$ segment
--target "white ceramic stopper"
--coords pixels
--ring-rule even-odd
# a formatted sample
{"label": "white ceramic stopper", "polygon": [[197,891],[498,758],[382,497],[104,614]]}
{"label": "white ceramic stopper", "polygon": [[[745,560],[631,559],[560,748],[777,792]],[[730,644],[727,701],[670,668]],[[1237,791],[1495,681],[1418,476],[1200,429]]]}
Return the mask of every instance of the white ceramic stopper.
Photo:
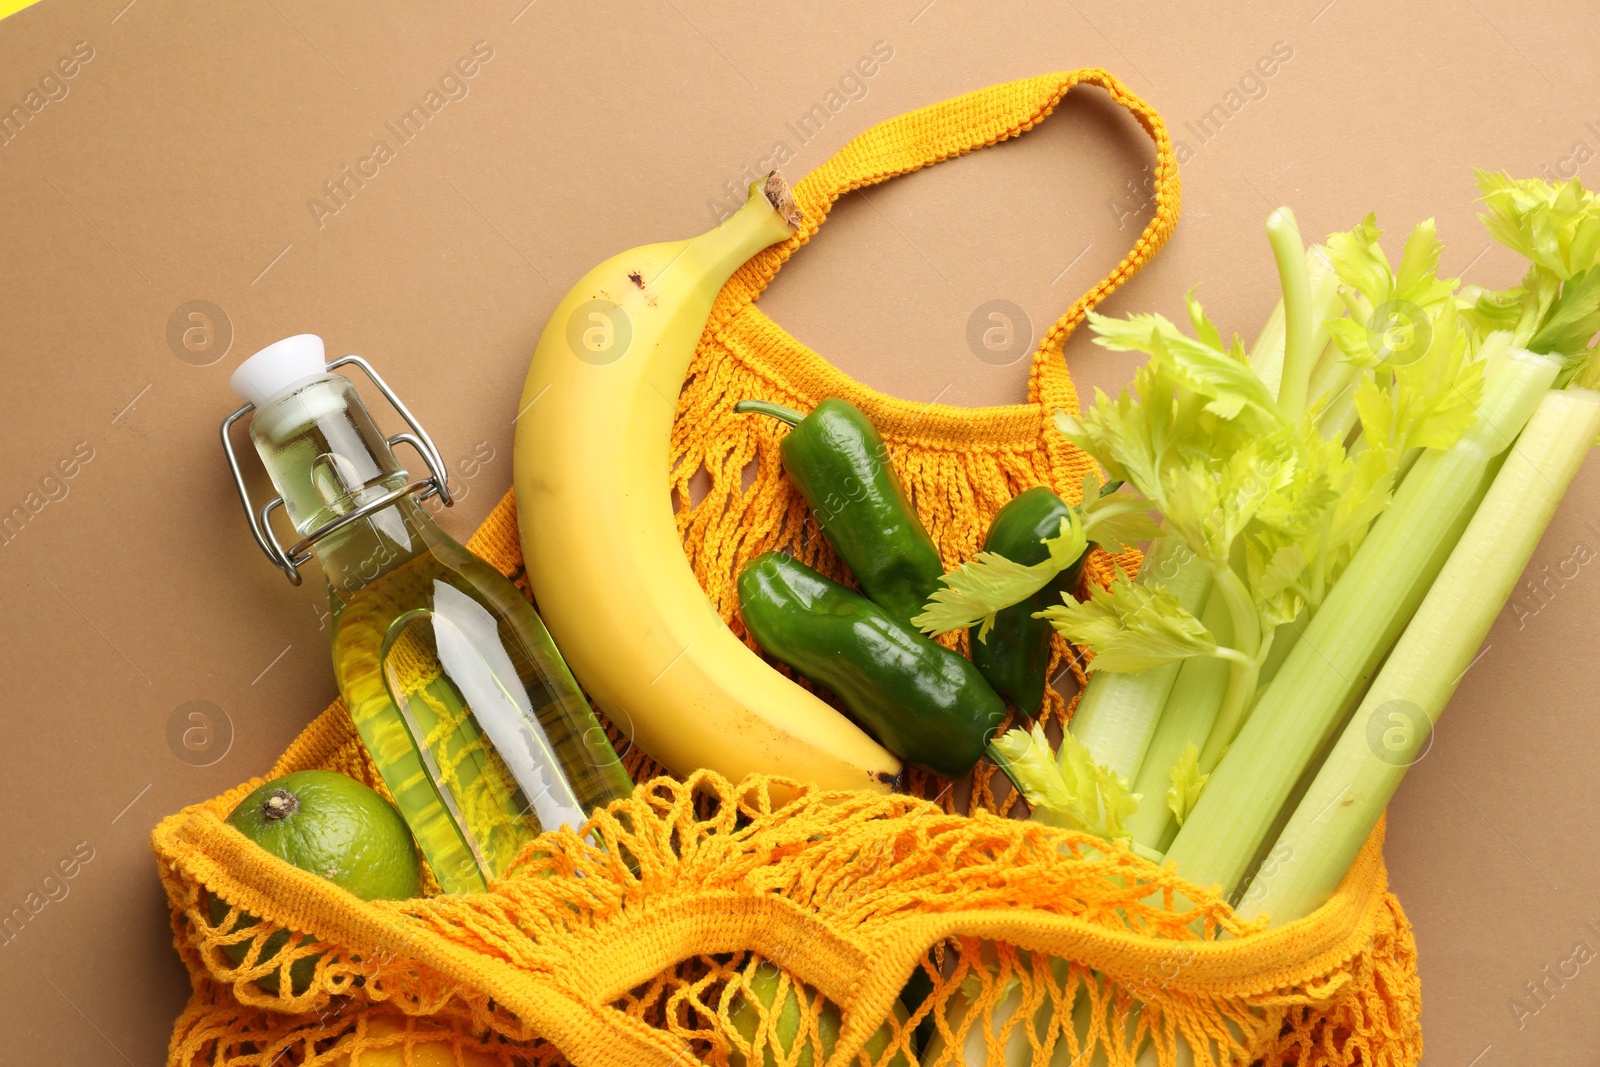
{"label": "white ceramic stopper", "polygon": [[230,386],[239,398],[260,409],[285,392],[309,379],[327,375],[324,342],[317,334],[304,333],[283,339],[262,349],[244,361],[235,371],[230,380]]}

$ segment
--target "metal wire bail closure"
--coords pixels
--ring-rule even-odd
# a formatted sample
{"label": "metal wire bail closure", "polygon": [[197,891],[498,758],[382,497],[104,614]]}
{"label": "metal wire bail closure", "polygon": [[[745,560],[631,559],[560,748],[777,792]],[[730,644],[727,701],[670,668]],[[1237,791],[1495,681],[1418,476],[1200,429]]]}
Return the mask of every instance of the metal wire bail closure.
{"label": "metal wire bail closure", "polygon": [[283,497],[276,496],[258,509],[252,503],[231,437],[233,425],[256,408],[249,402],[226,417],[220,427],[222,446],[254,539],[270,561],[284,572],[291,584],[298,586],[303,582],[298,567],[311,558],[311,547],[322,538],[390,506],[403,496],[414,494],[420,502],[436,495],[448,507],[454,504],[443,460],[431,438],[408,409],[371,365],[359,355],[347,355],[327,364],[326,369],[331,372],[348,364],[359,367],[410,428],[411,432],[401,432],[385,439],[391,447],[401,444],[409,445],[420,454],[430,473],[428,477],[414,479],[404,486],[394,489],[308,534],[286,550],[275,536],[270,519],[272,511],[283,506]]}

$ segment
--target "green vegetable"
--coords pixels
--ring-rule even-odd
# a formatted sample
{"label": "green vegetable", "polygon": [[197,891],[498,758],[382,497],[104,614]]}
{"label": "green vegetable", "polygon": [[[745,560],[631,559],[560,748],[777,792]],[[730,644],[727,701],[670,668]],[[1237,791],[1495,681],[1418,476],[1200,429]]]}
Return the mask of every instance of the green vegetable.
{"label": "green vegetable", "polygon": [[[1178,598],[1148,595],[1140,582],[1119,582],[1084,604],[1059,606],[1047,613],[1059,631],[1097,653],[1086,706],[1105,672],[1123,672],[1169,689],[1170,718],[1146,702],[1125,719],[1135,727],[1115,740],[1098,720],[1073,728],[1108,769],[1128,773],[1144,796],[1165,796],[1173,785],[1174,763],[1190,744],[1199,750],[1194,770],[1183,768],[1182,798],[1194,799],[1247,719],[1280,628],[1316,610],[1389,499],[1390,487],[1413,449],[1448,446],[1469,424],[1484,382],[1448,300],[1452,287],[1433,278],[1439,248],[1429,223],[1414,231],[1397,275],[1375,244],[1380,233],[1369,223],[1329,238],[1327,253],[1306,254],[1290,217],[1275,212],[1268,232],[1285,286],[1285,302],[1248,360],[1237,340],[1226,346],[1195,300],[1188,303],[1194,338],[1158,316],[1133,316],[1123,322],[1091,319],[1103,346],[1147,352],[1152,357],[1136,376],[1134,390],[1114,400],[1103,397],[1080,418],[1057,417],[1063,429],[1117,477],[1124,477],[1164,514],[1168,537],[1188,551],[1189,561],[1176,572],[1203,567],[1211,580],[1206,622]],[[1335,274],[1347,301],[1418,298],[1425,307],[1407,304],[1423,328],[1381,348],[1403,360],[1399,368],[1369,361],[1353,388],[1371,443],[1353,454],[1318,434],[1318,413],[1329,397],[1299,398],[1312,379],[1340,385],[1347,376],[1317,373],[1308,354],[1329,335],[1339,344],[1342,320],[1327,322],[1307,339],[1307,311],[1329,307]],[[1164,805],[1146,805],[1132,820],[1136,841],[1160,848],[1174,818]],[[1158,748],[1158,766],[1145,767],[1151,747]],[[1276,370],[1276,396],[1264,378]],[[1185,679],[1181,690],[1163,675]]]}
{"label": "green vegetable", "polygon": [[1545,357],[1523,354],[1504,361],[1489,382],[1479,422],[1449,450],[1430,449],[1407,476],[1393,502],[1373,528],[1232,743],[1166,855],[1186,877],[1200,885],[1220,885],[1227,896],[1236,890],[1298,779],[1369,680],[1438,571],[1434,559],[1456,521],[1470,505],[1492,459],[1507,448],[1553,380],[1559,365]]}
{"label": "green vegetable", "polygon": [[1143,501],[1132,495],[1115,493],[1121,483],[1099,484],[1092,473],[1081,483],[1081,505],[1071,507],[1042,486],[1021,493],[998,512],[984,550],[952,572],[942,576],[943,587],[934,592],[915,624],[932,635],[979,625],[985,636],[999,612],[1018,604],[1048,586],[1067,568],[1077,565],[1092,542],[1118,553],[1157,533]]}
{"label": "green vegetable", "polygon": [[[1134,674],[1121,674],[1093,669],[1068,727],[1073,736],[1082,741],[1100,765],[1129,780],[1134,780],[1159,736],[1158,729],[1165,721],[1162,711],[1168,703],[1181,671],[1191,664],[1174,662]],[[1185,612],[1196,613],[1206,603],[1211,584],[1210,573],[1178,538],[1163,536],[1151,543],[1134,583],[1158,585],[1172,595]],[[1226,664],[1209,658],[1205,661],[1220,664],[1224,680],[1228,674]],[[1219,634],[1209,623],[1216,621],[1207,616],[1207,628]],[[1135,839],[1148,843],[1136,830]],[[1216,602],[1227,616],[1220,597]]]}
{"label": "green vegetable", "polygon": [[1166,794],[1166,802],[1179,827],[1193,809],[1202,790],[1209,780],[1210,774],[1199,771],[1199,753],[1191,742],[1169,770],[1171,784]]}
{"label": "green vegetable", "polygon": [[1600,429],[1600,394],[1583,389],[1547,392],[1424,600],[1270,852],[1272,860],[1252,882],[1240,908],[1247,919],[1268,913],[1279,924],[1309,914],[1333,893],[1409,767],[1417,759],[1428,736],[1526,566],[1559,502]]}
{"label": "green vegetable", "polygon": [[[1087,553],[1087,541],[1078,549],[1077,558],[1058,571],[1047,584],[1024,600],[1000,610],[979,628],[970,631],[970,659],[999,695],[1026,717],[1036,716],[1042,705],[1053,630],[1046,621],[1034,618],[1035,613],[1073,592]],[[1027,567],[1053,561],[1054,550],[1046,541],[1071,528],[1076,516],[1070,506],[1048,488],[1040,486],[1023,492],[1003,506],[992,521],[983,550]]]}
{"label": "green vegetable", "polygon": [[934,635],[971,627],[972,659],[1000,694],[1026,715],[1036,714],[1042,701],[1050,642],[1050,627],[1035,618],[1037,612],[1067,596],[1076,583],[1092,536],[1117,552],[1155,531],[1138,499],[1115,496],[1116,483],[1098,487],[1092,474],[1082,483],[1083,504],[1074,509],[1044,486],[1027,490],[1003,506],[992,523],[982,552],[946,576],[913,624]]}
{"label": "green vegetable", "polygon": [[1033,597],[1056,580],[1062,572],[1077,565],[1084,555],[1088,543],[1083,524],[1073,509],[1064,508],[1056,528],[1031,546],[1043,551],[1043,559],[1027,565],[1003,553],[986,549],[942,578],[943,586],[935,591],[912,623],[927,634],[937,635],[965,628],[977,628],[976,639],[985,643],[1000,613]]}
{"label": "green vegetable", "polygon": [[854,717],[890,751],[910,763],[952,779],[966,774],[983,754],[985,745],[1007,714],[1003,703],[967,658],[934,643],[874,603],[784,554],[769,552],[751,561],[737,579],[744,625],[768,653],[839,696]]}
{"label": "green vegetable", "polygon": [[[1196,753],[1194,773],[1208,778],[1199,768],[1198,749],[1210,736],[1228,686],[1229,674],[1227,662],[1211,657],[1196,657],[1183,662],[1134,782],[1134,791],[1148,797],[1164,797],[1173,786],[1175,774],[1187,780],[1188,771],[1179,764],[1190,750]],[[1176,813],[1170,803],[1142,803],[1128,823],[1135,843],[1164,853],[1177,829]],[[1232,630],[1228,610],[1219,597],[1209,600],[1201,621],[1223,643],[1231,642]],[[1198,781],[1186,790],[1185,819],[1204,784]],[[1274,642],[1274,650],[1282,639],[1281,629]]]}
{"label": "green vegetable", "polygon": [[889,460],[887,448],[876,429],[857,408],[842,399],[824,399],[808,416],[764,401],[741,401],[733,410],[768,415],[793,427],[781,442],[780,451],[785,472],[807,502],[820,528],[854,575],[866,595],[899,621],[909,623],[934,591],[944,571],[939,553],[915,512]]}
{"label": "green vegetable", "polygon": [[1115,673],[1134,673],[1200,656],[1214,656],[1236,664],[1245,662],[1245,653],[1217,642],[1211,632],[1170,593],[1159,585],[1137,583],[1121,572],[1110,586],[1093,588],[1089,598],[1081,602],[1059,604],[1039,613],[1071,640],[1096,649],[1095,669]]}
{"label": "green vegetable", "polygon": [[1478,184],[1488,211],[1479,217],[1496,240],[1529,259],[1531,266],[1521,285],[1497,292],[1470,287],[1461,295],[1474,301],[1468,313],[1485,333],[1496,330],[1511,330],[1511,343],[1535,352],[1552,354],[1563,362],[1563,383],[1585,367],[1594,368],[1588,341],[1600,330],[1600,202],[1575,179],[1555,185],[1536,179],[1514,180],[1505,175],[1479,171]]}
{"label": "green vegetable", "polygon": [[[1397,266],[1384,255],[1373,219],[1326,240],[1326,263],[1303,263],[1291,220],[1280,214],[1268,225],[1286,300],[1248,356],[1236,340],[1228,346],[1191,298],[1192,337],[1157,315],[1090,321],[1103,346],[1148,353],[1131,390],[1057,422],[1115,478],[1128,482],[1162,518],[1162,579],[1118,580],[1083,604],[1062,604],[1047,613],[1059,630],[1094,653],[1086,704],[1102,681],[1121,682],[1130,696],[1083,729],[1077,720],[1058,760],[1048,759],[1044,734],[1011,731],[990,747],[1035,806],[1034,818],[1131,839],[1135,850],[1161,849],[1182,877],[1232,896],[1245,916],[1286,922],[1309,913],[1334,891],[1472,659],[1600,426],[1600,369],[1591,340],[1600,328],[1600,201],[1574,181],[1559,185],[1479,174],[1491,235],[1531,260],[1521,285],[1502,290],[1465,289],[1437,276],[1440,247],[1431,221],[1412,230]],[[1330,271],[1344,315],[1305,314],[1327,296]]]}
{"label": "green vegetable", "polygon": [[1278,268],[1284,308],[1285,344],[1282,369],[1276,396],[1279,409],[1286,419],[1299,419],[1305,408],[1315,354],[1312,349],[1312,313],[1310,273],[1297,223],[1292,212],[1286,207],[1280,207],[1268,217],[1267,230]]}
{"label": "green vegetable", "polygon": [[[1296,416],[1298,390],[1316,371],[1306,356],[1305,315],[1294,308],[1309,299],[1308,268],[1291,224],[1278,214],[1269,229],[1285,283],[1284,358],[1276,395],[1254,371],[1237,339],[1226,345],[1195,300],[1188,301],[1193,338],[1159,316],[1136,315],[1122,321],[1090,318],[1102,345],[1150,354],[1132,389],[1114,400],[1103,396],[1079,418],[1057,417],[1065,432],[1162,514],[1166,539],[1182,544],[1192,558],[1176,570],[1202,566],[1211,579],[1209,627],[1177,596],[1155,583],[1120,579],[1080,604],[1062,603],[1044,613],[1062,634],[1094,651],[1094,675],[1125,673],[1137,678],[1187,671],[1198,684],[1166,697],[1175,714],[1161,727],[1140,714],[1138,739],[1109,751],[1139,753],[1130,776],[1165,813],[1145,807],[1129,821],[1144,847],[1158,848],[1180,813],[1186,824],[1173,845],[1180,857],[1209,835],[1208,798],[1233,779],[1220,766],[1256,715],[1259,680],[1279,628],[1296,621],[1295,643],[1266,693],[1295,684],[1290,666],[1318,654],[1306,639],[1390,498],[1392,484],[1422,455],[1446,451],[1475,423],[1485,391],[1485,368],[1449,297],[1454,285],[1434,278],[1439,249],[1430,224],[1416,228],[1397,272],[1384,258],[1371,222],[1328,239],[1328,257],[1347,305],[1364,310],[1404,300],[1410,329],[1391,333],[1356,338],[1337,319],[1325,326],[1347,361],[1358,367],[1353,393],[1362,426],[1361,446],[1351,451],[1317,432],[1318,396]],[[1318,697],[1332,708],[1299,738],[1306,750],[1293,771],[1276,770],[1252,780],[1264,785],[1287,773],[1281,794],[1246,819],[1237,839],[1268,832],[1289,789],[1357,693],[1322,679]],[[1421,575],[1439,554],[1435,547],[1467,512],[1494,454],[1510,444],[1507,437],[1466,470],[1438,515],[1407,570]],[[1394,618],[1374,632],[1380,656],[1415,603],[1400,580]],[[1501,384],[1529,373],[1527,360],[1502,356],[1493,367]],[[1219,702],[1213,704],[1218,668],[1199,665],[1201,658],[1225,663],[1228,676]],[[1525,380],[1523,418],[1546,383]],[[1233,886],[1226,876],[1188,870],[1194,880]],[[1161,766],[1143,766],[1158,734]],[[1369,670],[1346,669],[1344,681],[1371,676]],[[1033,782],[1030,791],[1047,796],[1054,783]],[[1178,761],[1192,744],[1198,753],[1192,766]],[[1100,762],[1101,770],[1121,775],[1122,767]],[[1273,343],[1259,344],[1269,364]]]}
{"label": "green vegetable", "polygon": [[1035,714],[1041,705],[1049,654],[1050,628],[1036,613],[1066,598],[1077,581],[1088,548],[1095,542],[1117,552],[1157,533],[1138,497],[1116,493],[1119,483],[1100,485],[1092,474],[1083,481],[1080,506],[1071,507],[1043,486],[1025,491],[1002,508],[992,524],[982,552],[947,575],[914,623],[929,634],[940,634],[972,627],[971,657],[1000,694],[1026,715]]}
{"label": "green vegetable", "polygon": [[1065,735],[1059,753],[1052,754],[1049,741],[1041,726],[1035,722],[1030,733],[1016,728],[995,739],[990,746],[991,753],[1032,806],[1035,820],[1096,834],[1114,841],[1128,837],[1123,823],[1139,804],[1140,797],[1130,793],[1126,780],[1094,762],[1084,744],[1070,734]]}
{"label": "green vegetable", "polygon": [[1064,431],[1116,477],[1128,481],[1163,515],[1168,536],[1178,538],[1211,577],[1212,597],[1220,597],[1233,624],[1231,644],[1220,646],[1183,603],[1142,597],[1138,583],[1116,583],[1105,602],[1055,610],[1052,620],[1070,639],[1087,641],[1100,658],[1131,643],[1133,659],[1113,658],[1133,670],[1153,651],[1155,631],[1187,635],[1179,645],[1168,640],[1158,651],[1167,663],[1193,655],[1214,655],[1230,664],[1229,684],[1218,720],[1224,739],[1244,720],[1277,626],[1293,618],[1344,561],[1341,552],[1365,531],[1362,523],[1387,497],[1385,454],[1352,461],[1340,447],[1318,437],[1311,420],[1292,418],[1250,368],[1238,340],[1227,346],[1192,297],[1188,308],[1198,336],[1190,339],[1161,316],[1140,315],[1118,322],[1090,316],[1101,344],[1114,349],[1146,351],[1152,358],[1136,375],[1134,389],[1113,400],[1103,397],[1079,418],[1057,415]]}
{"label": "green vegetable", "polygon": [[[1317,359],[1308,380],[1307,403],[1338,392],[1338,383],[1348,381],[1349,373],[1340,373],[1338,368],[1351,369],[1347,364],[1327,358],[1330,320],[1342,306],[1338,278],[1332,268],[1331,258],[1326,247],[1317,245],[1306,250],[1304,258],[1308,287],[1311,351]],[[1249,351],[1248,363],[1273,395],[1280,395],[1287,345],[1287,300],[1280,299]],[[1298,268],[1283,262],[1280,257],[1292,255],[1300,237],[1292,215],[1280,216],[1274,213],[1267,222],[1268,238],[1278,264],[1280,283],[1289,274],[1297,273]]]}

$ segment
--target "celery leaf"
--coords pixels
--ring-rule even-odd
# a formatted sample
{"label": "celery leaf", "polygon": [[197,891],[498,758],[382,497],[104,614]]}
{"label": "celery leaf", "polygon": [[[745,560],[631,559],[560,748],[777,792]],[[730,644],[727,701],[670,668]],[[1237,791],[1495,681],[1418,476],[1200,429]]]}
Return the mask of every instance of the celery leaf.
{"label": "celery leaf", "polygon": [[1374,214],[1370,214],[1352,230],[1329,235],[1325,243],[1330,261],[1342,283],[1363,294],[1373,294],[1387,291],[1392,275],[1389,263],[1378,242],[1383,232],[1377,228]]}
{"label": "celery leaf", "polygon": [[[1246,407],[1277,420],[1276,400],[1250,367],[1238,344],[1225,351],[1220,344],[1220,334],[1207,322],[1208,339],[1190,338],[1163,316],[1156,314],[1137,314],[1116,320],[1090,311],[1089,318],[1098,344],[1113,351],[1142,351],[1161,363],[1183,386],[1209,399],[1205,409],[1225,419],[1235,419]],[[1197,302],[1192,312],[1204,322]]]}
{"label": "celery leaf", "polygon": [[1418,358],[1427,348],[1432,335],[1430,320],[1453,295],[1457,282],[1438,278],[1436,273],[1441,247],[1433,219],[1422,221],[1408,236],[1398,273],[1393,271],[1378,241],[1381,235],[1371,215],[1351,231],[1330,235],[1327,241],[1334,269],[1345,286],[1352,317],[1332,320],[1326,324],[1333,341],[1348,361],[1364,368],[1407,364]]}
{"label": "celery leaf", "polygon": [[1167,805],[1174,814],[1177,824],[1181,827],[1196,804],[1210,776],[1199,772],[1197,745],[1190,743],[1168,771],[1171,784],[1166,796]]}
{"label": "celery leaf", "polygon": [[1185,297],[1186,309],[1197,338],[1209,347],[1219,350],[1224,348],[1220,332],[1206,315],[1200,303],[1194,296],[1193,289]]}
{"label": "celery leaf", "polygon": [[1391,501],[1396,467],[1385,449],[1366,449],[1350,458],[1337,443],[1328,442],[1325,447],[1331,473],[1331,482],[1337,490],[1338,498],[1331,512],[1324,536],[1322,554],[1316,564],[1320,575],[1313,578],[1313,585],[1324,590],[1337,581],[1374,522]]}
{"label": "celery leaf", "polygon": [[1478,329],[1511,329],[1514,342],[1533,351],[1561,356],[1565,368],[1557,383],[1563,383],[1582,370],[1594,351],[1587,345],[1600,326],[1600,199],[1574,179],[1557,184],[1537,179],[1514,180],[1505,175],[1478,171],[1478,183],[1487,211],[1479,216],[1493,238],[1527,258],[1532,266],[1520,287],[1492,293],[1475,292],[1468,319]]}
{"label": "celery leaf", "polygon": [[1585,347],[1600,329],[1600,267],[1593,267],[1574,275],[1563,283],[1559,299],[1527,345],[1529,351],[1563,355],[1586,351]]}
{"label": "celery leaf", "polygon": [[1442,250],[1442,243],[1439,239],[1435,222],[1430,218],[1419,224],[1408,237],[1402,255],[1402,261],[1393,281],[1395,290],[1402,293],[1412,293],[1428,290],[1437,279],[1437,270]]}
{"label": "celery leaf", "polygon": [[1557,185],[1538,179],[1513,179],[1503,173],[1491,173],[1479,170],[1476,174],[1486,212],[1479,217],[1492,237],[1563,281],[1594,266],[1600,259],[1600,201],[1575,178]]}
{"label": "celery leaf", "polygon": [[1039,820],[1116,840],[1127,838],[1126,820],[1136,811],[1140,797],[1130,792],[1125,778],[1094,762],[1085,744],[1069,733],[1064,735],[1059,756],[1052,756],[1049,741],[1041,726],[1035,724],[1030,732],[1016,728],[993,740],[989,747],[991,755],[1032,806]]}
{"label": "celery leaf", "polygon": [[1498,331],[1514,332],[1524,314],[1524,300],[1527,291],[1520,286],[1501,290],[1489,290],[1476,286],[1466,286],[1461,290],[1460,297],[1462,303],[1461,316],[1481,338]]}
{"label": "celery leaf", "polygon": [[1088,546],[1085,525],[1074,508],[1063,521],[1058,536],[1041,541],[1050,557],[1035,566],[1019,564],[998,553],[985,551],[942,577],[943,585],[933,593],[921,614],[911,620],[923,632],[935,635],[979,625],[979,640],[985,641],[998,612],[1032,596],[1079,559]]}
{"label": "celery leaf", "polygon": [[1110,492],[1096,486],[1095,474],[1084,475],[1082,502],[1078,510],[1082,517],[1088,539],[1114,553],[1120,553],[1142,541],[1147,541],[1156,535],[1158,529],[1149,514],[1150,504],[1135,494]]}
{"label": "celery leaf", "polygon": [[1086,647],[1095,654],[1094,669],[1117,673],[1133,673],[1196,656],[1217,654],[1216,640],[1196,616],[1184,610],[1176,597],[1156,583],[1134,583],[1121,571],[1109,587],[1092,586],[1088,600],[1076,602],[1064,597],[1062,602],[1034,615],[1046,619],[1068,640]]}

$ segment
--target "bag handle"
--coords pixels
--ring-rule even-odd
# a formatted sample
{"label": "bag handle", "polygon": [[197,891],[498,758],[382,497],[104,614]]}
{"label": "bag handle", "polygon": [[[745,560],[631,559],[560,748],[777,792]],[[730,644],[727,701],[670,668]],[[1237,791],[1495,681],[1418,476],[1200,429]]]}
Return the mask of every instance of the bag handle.
{"label": "bag handle", "polygon": [[1131,249],[1100,282],[1076,300],[1040,341],[1035,359],[1036,365],[1052,352],[1060,352],[1066,339],[1092,308],[1134,274],[1161,248],[1176,226],[1181,198],[1179,176],[1169,136],[1159,114],[1115,77],[1099,67],[1075,71],[1036,76],[984,88],[891,118],[859,134],[794,187],[794,196],[805,217],[795,236],[758,254],[738,272],[722,292],[712,318],[714,330],[755,299],[790,256],[817,232],[834,203],[846,194],[1027,132],[1049,115],[1070,89],[1085,83],[1105,88],[1114,102],[1131,112],[1156,145],[1155,212]]}

